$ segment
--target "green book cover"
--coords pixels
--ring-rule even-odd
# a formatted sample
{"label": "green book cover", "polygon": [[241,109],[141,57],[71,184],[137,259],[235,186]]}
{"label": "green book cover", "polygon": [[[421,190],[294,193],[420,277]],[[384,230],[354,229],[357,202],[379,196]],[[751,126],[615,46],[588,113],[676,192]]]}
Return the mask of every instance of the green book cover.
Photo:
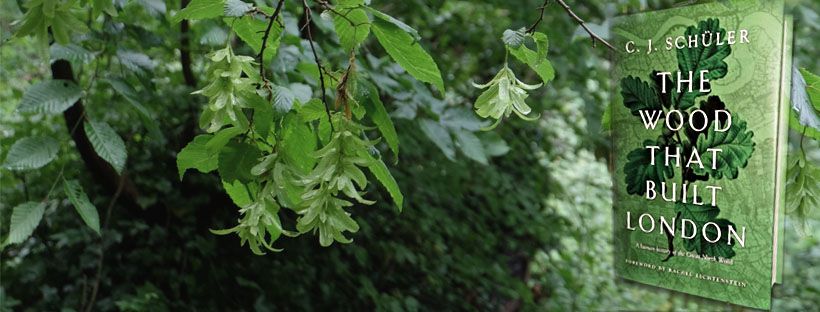
{"label": "green book cover", "polygon": [[621,50],[614,58],[615,103],[611,107],[614,175],[614,221],[615,267],[617,275],[625,279],[740,305],[763,309],[770,309],[772,284],[778,279],[782,217],[783,190],[787,101],[790,70],[790,29],[782,1],[741,0],[716,2],[619,17],[612,25],[613,43]]}

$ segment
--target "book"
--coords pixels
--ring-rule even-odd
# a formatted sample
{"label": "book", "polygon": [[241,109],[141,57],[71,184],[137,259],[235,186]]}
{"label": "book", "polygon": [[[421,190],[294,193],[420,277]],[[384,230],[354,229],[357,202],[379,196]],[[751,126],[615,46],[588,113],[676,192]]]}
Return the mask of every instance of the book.
{"label": "book", "polygon": [[614,254],[616,275],[624,279],[739,305],[762,309],[770,309],[772,288],[782,274],[782,240],[788,101],[791,70],[791,22],[785,14],[783,1],[738,0],[707,3],[618,17],[612,23],[612,43],[621,50],[613,58],[613,103],[610,108],[614,199]]}

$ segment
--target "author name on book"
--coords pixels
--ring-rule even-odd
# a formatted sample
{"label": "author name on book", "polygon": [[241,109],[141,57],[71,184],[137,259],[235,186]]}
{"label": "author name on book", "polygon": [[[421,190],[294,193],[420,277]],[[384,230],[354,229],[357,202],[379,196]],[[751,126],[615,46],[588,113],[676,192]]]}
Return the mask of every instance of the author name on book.
{"label": "author name on book", "polygon": [[660,50],[667,51],[694,48],[741,44],[750,44],[749,33],[748,29],[741,29],[722,32],[716,32],[706,31],[700,34],[672,36],[667,37],[660,42],[656,42],[651,39],[647,39],[645,47],[638,47],[635,41],[628,41],[625,45],[625,51],[629,54],[639,53],[652,54]]}

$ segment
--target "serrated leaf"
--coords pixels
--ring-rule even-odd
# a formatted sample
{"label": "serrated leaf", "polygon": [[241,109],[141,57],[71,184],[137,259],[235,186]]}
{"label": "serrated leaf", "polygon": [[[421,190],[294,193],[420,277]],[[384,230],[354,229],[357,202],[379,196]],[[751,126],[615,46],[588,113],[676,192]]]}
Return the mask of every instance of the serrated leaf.
{"label": "serrated leaf", "polygon": [[[712,177],[717,179],[721,179],[725,177],[728,179],[736,179],[739,175],[740,169],[746,167],[755,149],[755,143],[753,140],[754,133],[751,131],[747,131],[747,125],[745,121],[733,115],[733,123],[730,129],[725,132],[718,132],[714,130],[717,124],[713,124],[704,135],[699,136],[696,143],[696,147],[701,156],[705,168],[696,165],[692,167],[693,171],[697,174],[703,175],[708,174]],[[718,158],[713,158],[713,153],[706,150],[710,148],[723,150],[715,155]],[[715,166],[711,165],[715,163],[716,169],[711,169]]]}
{"label": "serrated leaf", "polygon": [[553,66],[549,60],[540,56],[542,53],[547,54],[544,51],[538,52],[532,50],[525,45],[522,44],[517,47],[508,46],[508,50],[515,58],[529,66],[534,71],[535,71],[542,80],[544,84],[548,83],[554,79],[555,73]]}
{"label": "serrated leaf", "polygon": [[286,113],[292,109],[295,99],[295,95],[289,88],[282,86],[273,86],[271,92],[272,98],[275,110],[281,114]]}
{"label": "serrated leaf", "polygon": [[207,173],[217,169],[219,152],[209,150],[206,146],[209,141],[213,138],[213,135],[204,134],[206,135],[199,135],[184,148],[179,152],[176,160],[180,179],[181,181],[187,169],[196,169],[203,173]]}
{"label": "serrated leaf", "polygon": [[536,44],[537,56],[539,60],[546,60],[547,58],[549,47],[549,43],[548,36],[545,34],[540,32],[536,32],[531,35]]}
{"label": "serrated leaf", "polygon": [[115,17],[119,15],[114,5],[114,0],[92,0],[92,16],[97,17],[104,12],[109,15]]}
{"label": "serrated leaf", "polygon": [[[722,239],[714,243],[707,242],[699,231],[708,223],[713,221],[719,228],[724,237],[728,237],[728,227],[736,225],[727,219],[718,219],[719,208],[708,205],[696,205],[689,203],[676,202],[675,207],[676,213],[680,213],[680,218],[685,219],[692,220],[695,224],[698,230],[694,238],[690,239],[682,239],[686,250],[698,253],[700,255],[706,255],[728,259],[734,257],[735,253],[733,249],[734,243],[728,244]],[[714,226],[707,226],[705,230],[707,237],[718,237],[716,230]]]}
{"label": "serrated leaf", "polygon": [[400,212],[402,211],[404,198],[402,193],[396,181],[385,164],[381,159],[378,159],[370,163],[372,164],[368,168],[373,175],[385,188],[390,195],[399,211]]}
{"label": "serrated leaf", "polygon": [[309,85],[301,83],[291,83],[288,87],[293,94],[296,101],[300,104],[304,104],[311,100],[313,95],[313,91]]}
{"label": "serrated leaf", "polygon": [[233,138],[244,132],[244,129],[237,127],[231,127],[222,129],[215,133],[213,137],[206,143],[205,147],[212,152],[217,152],[220,150]]}
{"label": "serrated leaf", "polygon": [[350,51],[356,48],[367,38],[370,33],[370,20],[364,9],[360,8],[337,8],[340,14],[333,14],[333,24],[342,46],[346,51]]}
{"label": "serrated leaf", "polygon": [[[677,56],[679,71],[683,74],[693,72],[693,86],[699,86],[693,88],[693,92],[683,92],[678,95],[677,108],[684,110],[689,108],[695,105],[695,98],[708,94],[708,92],[699,92],[701,83],[699,73],[705,69],[709,72],[703,77],[712,81],[725,77],[728,72],[728,66],[724,59],[732,53],[731,45],[726,44],[722,45],[713,44],[707,47],[700,45],[677,50]],[[685,36],[698,36],[706,32],[713,34],[718,34],[722,37],[726,37],[726,30],[720,27],[718,19],[710,19],[699,22],[698,27],[692,26],[686,27]]]}
{"label": "serrated leaf", "polygon": [[204,33],[199,39],[199,43],[203,45],[207,45],[216,47],[221,46],[225,46],[228,38],[228,33],[223,27],[217,26],[213,26]]}
{"label": "serrated leaf", "polygon": [[457,130],[455,133],[456,140],[456,144],[459,148],[467,157],[480,163],[486,165],[488,164],[487,156],[485,155],[483,146],[481,142],[475,134],[469,131],[463,130]]}
{"label": "serrated leaf", "polygon": [[800,70],[793,66],[792,75],[792,86],[791,95],[792,109],[790,115],[790,126],[796,131],[810,137],[820,140],[820,78],[804,69]]}
{"label": "serrated leaf", "polygon": [[221,149],[219,153],[218,169],[221,179],[231,183],[238,181],[245,183],[250,182],[253,178],[250,169],[258,163],[258,159],[262,156],[260,151],[252,145],[244,142],[230,142]]}
{"label": "serrated leaf", "polygon": [[156,67],[156,62],[147,55],[143,53],[129,50],[118,50],[116,54],[118,59],[122,65],[131,71],[139,74],[151,71]]}
{"label": "serrated leaf", "polygon": [[448,131],[438,123],[432,120],[422,118],[419,121],[422,130],[427,136],[444,154],[449,160],[455,160],[455,152],[453,140]]}
{"label": "serrated leaf", "polygon": [[78,65],[84,65],[94,60],[95,54],[78,45],[72,43],[65,45],[55,43],[50,46],[49,54],[52,60],[57,60],[62,59],[67,60],[73,64]]}
{"label": "serrated leaf", "polygon": [[[659,185],[668,178],[674,177],[674,173],[673,166],[664,166],[664,145],[651,140],[644,140],[643,146],[630,152],[627,156],[627,163],[624,167],[625,179],[628,194],[639,195],[643,196],[646,192],[646,181],[650,180]],[[651,151],[644,146],[661,146],[655,153],[654,165],[651,164],[652,158]]]}
{"label": "serrated leaf", "polygon": [[388,15],[384,13],[374,9],[368,6],[363,7],[374,15],[373,16],[387,23],[391,24],[410,35],[414,40],[419,41],[421,40],[421,36],[419,34],[415,29],[401,21]]}
{"label": "serrated leaf", "polygon": [[222,16],[224,12],[225,2],[224,0],[193,0],[183,9],[178,12],[172,19],[172,23],[178,23],[184,19],[194,20],[199,19],[205,19],[214,18]]}
{"label": "serrated leaf", "polygon": [[502,41],[508,46],[513,48],[517,48],[521,46],[524,42],[527,35],[523,30],[516,30],[506,29],[502,35]]}
{"label": "serrated leaf", "polygon": [[266,100],[260,96],[253,94],[244,98],[247,102],[247,106],[253,108],[253,123],[254,131],[263,138],[267,138],[273,129],[274,115],[274,110],[272,105]]}
{"label": "serrated leaf", "polygon": [[9,234],[4,245],[20,243],[24,242],[34,231],[39,224],[43,216],[46,206],[46,202],[26,202],[13,208],[9,225]]}
{"label": "serrated leaf", "polygon": [[79,183],[74,180],[67,180],[63,179],[64,191],[70,201],[84,222],[88,226],[100,236],[100,222],[97,209],[90,201],[87,195]]}
{"label": "serrated leaf", "polygon": [[411,75],[420,81],[433,84],[442,95],[445,92],[443,80],[441,74],[437,65],[430,55],[421,46],[418,41],[409,34],[394,24],[386,22],[380,19],[375,19],[372,25],[372,31],[380,43],[391,57],[395,61]]}
{"label": "serrated leaf", "polygon": [[305,123],[294,113],[290,113],[285,118],[282,129],[281,150],[282,155],[287,163],[295,167],[300,172],[304,174],[310,172],[316,162],[316,158],[310,157],[316,148],[316,137],[311,128]]}
{"label": "serrated leaf", "polygon": [[811,235],[810,220],[813,208],[820,207],[820,168],[803,158],[802,154],[791,161],[787,171],[786,200],[786,212],[795,217],[793,222],[797,231],[800,236],[804,236]]}
{"label": "serrated leaf", "polygon": [[399,155],[399,139],[394,125],[380,98],[379,92],[374,85],[367,83],[368,92],[370,97],[369,101],[365,101],[365,107],[370,117],[376,125],[388,145],[395,155]]}
{"label": "serrated leaf", "polygon": [[118,173],[122,173],[125,165],[127,156],[125,144],[118,134],[105,122],[99,121],[87,121],[84,126],[85,131],[96,153],[110,164]]}
{"label": "serrated leaf", "polygon": [[309,122],[317,120],[326,116],[326,112],[323,103],[318,99],[311,99],[299,108],[299,115],[304,122]]}
{"label": "serrated leaf", "polygon": [[19,112],[24,112],[47,113],[52,114],[61,113],[70,107],[79,100],[82,94],[82,90],[77,84],[72,81],[66,80],[49,80],[42,81],[29,87],[24,94],[18,108]]}
{"label": "serrated leaf", "polygon": [[633,116],[640,116],[640,111],[653,111],[662,110],[663,108],[656,90],[647,82],[642,81],[639,77],[628,76],[622,79],[620,84],[621,88],[620,92],[623,98],[623,103],[630,111]]}
{"label": "serrated leaf", "polygon": [[[268,24],[267,20],[257,18],[253,16],[244,16],[237,19],[225,19],[226,24],[231,25],[233,30],[246,44],[252,48],[255,53],[259,53],[261,49],[263,36]],[[263,57],[264,64],[269,64],[277,52],[280,45],[280,39],[282,30],[278,23],[273,23],[267,40],[266,47]],[[268,14],[272,14],[274,9],[264,7],[259,8]]]}
{"label": "serrated leaf", "polygon": [[55,159],[59,150],[59,144],[55,139],[48,137],[28,137],[17,140],[11,147],[2,166],[9,170],[28,170],[41,168]]}
{"label": "serrated leaf", "polygon": [[253,203],[253,199],[251,197],[247,186],[239,181],[228,182],[224,180],[221,181],[226,192],[235,204],[239,207],[244,207]]}
{"label": "serrated leaf", "polygon": [[226,0],[224,6],[224,15],[228,17],[239,17],[244,15],[248,12],[252,10],[254,6],[252,4],[239,0]]}

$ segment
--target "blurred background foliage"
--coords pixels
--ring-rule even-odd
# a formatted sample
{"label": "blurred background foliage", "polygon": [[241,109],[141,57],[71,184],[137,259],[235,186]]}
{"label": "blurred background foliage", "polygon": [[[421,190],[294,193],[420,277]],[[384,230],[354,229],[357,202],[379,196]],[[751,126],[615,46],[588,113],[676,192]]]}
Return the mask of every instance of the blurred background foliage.
{"label": "blurred background foliage", "polygon": [[[237,209],[225,195],[216,175],[190,174],[179,184],[174,158],[182,145],[187,123],[194,119],[205,99],[188,95],[197,88],[186,83],[181,72],[178,27],[168,21],[181,5],[177,0],[114,0],[119,13],[99,28],[81,36],[91,54],[69,54],[90,115],[108,121],[127,142],[129,175],[140,188],[141,211],[110,203],[112,197],[87,173],[68,136],[62,116],[17,113],[15,109],[28,85],[50,77],[48,54],[32,38],[10,39],[13,21],[22,17],[21,1],[2,1],[0,21],[2,28],[0,99],[0,159],[18,138],[44,134],[63,141],[58,160],[39,170],[18,173],[0,169],[0,219],[5,225],[15,204],[44,197],[61,167],[68,178],[79,179],[99,210],[104,225],[101,238],[85,227],[67,200],[53,201],[31,239],[2,251],[0,310],[69,311],[80,309],[138,311],[203,310],[571,310],[737,310],[733,306],[615,280],[612,270],[610,176],[606,165],[608,142],[600,123],[611,85],[606,49],[592,47],[588,38],[556,3],[549,6],[539,30],[550,37],[550,58],[556,70],[556,80],[531,94],[530,102],[543,117],[535,124],[512,119],[490,133],[480,134],[489,160],[486,166],[459,151],[452,138],[421,129],[420,119],[434,120],[446,129],[472,128],[475,118],[459,118],[479,93],[469,83],[488,81],[504,62],[503,30],[530,26],[542,1],[375,1],[371,5],[418,28],[424,44],[439,65],[449,92],[440,100],[426,87],[403,73],[388,59],[366,54],[369,74],[391,93],[386,103],[396,123],[402,148],[397,164],[388,165],[406,197],[403,212],[397,213],[384,190],[372,186],[368,191],[378,204],[351,208],[361,227],[352,244],[321,248],[312,235],[277,242],[286,251],[256,257],[233,237],[213,236],[207,229],[228,227],[235,222]],[[788,228],[784,285],[776,287],[774,310],[816,311],[820,305],[820,230],[815,226],[811,237],[799,238]],[[795,64],[818,74],[818,44],[820,37],[819,2],[788,1],[796,22]],[[617,1],[571,1],[574,10],[605,38],[609,17],[691,3],[666,0],[621,0]],[[191,24],[193,71],[202,86],[204,55],[223,44],[227,32],[222,23],[204,21]],[[283,45],[272,68],[292,70],[310,53],[303,45]],[[332,65],[347,56],[333,42],[328,25],[318,28],[325,56]],[[110,88],[113,78],[132,86],[137,96],[128,98]],[[817,141],[806,141],[811,160],[820,163]],[[538,81],[536,74],[522,67],[516,70],[522,81]],[[151,118],[141,119],[134,102],[151,112]],[[292,11],[286,11],[286,23],[301,18]],[[92,51],[125,51],[116,56],[100,55]],[[815,209],[809,223],[817,226],[819,209]],[[380,48],[369,42],[363,50]]]}

